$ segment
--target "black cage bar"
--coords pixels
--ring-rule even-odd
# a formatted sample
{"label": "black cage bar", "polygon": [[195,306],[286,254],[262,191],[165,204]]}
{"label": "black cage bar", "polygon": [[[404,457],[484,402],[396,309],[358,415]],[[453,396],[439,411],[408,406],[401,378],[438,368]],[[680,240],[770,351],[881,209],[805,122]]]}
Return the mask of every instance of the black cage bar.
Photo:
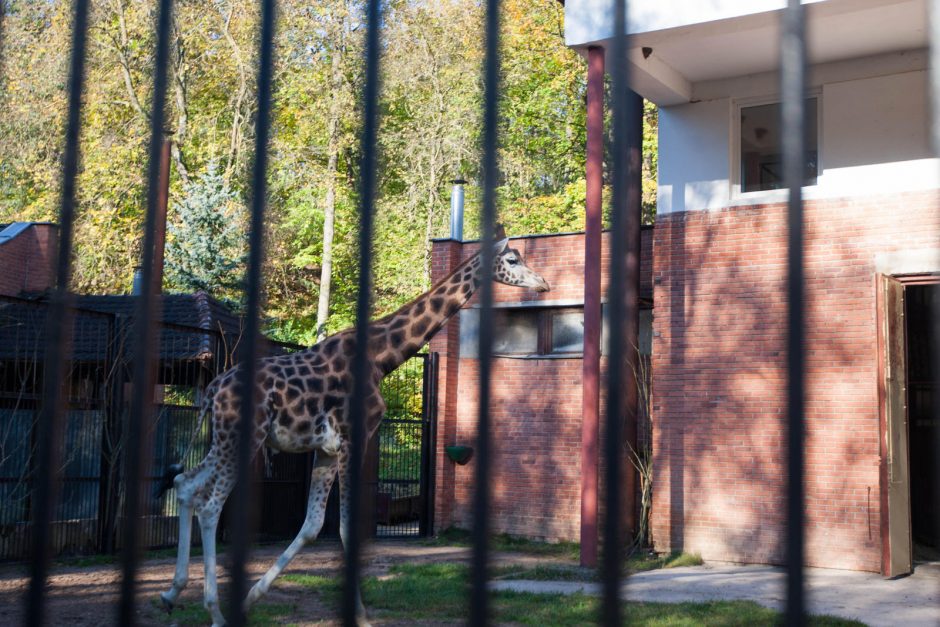
{"label": "black cage bar", "polygon": [[[600,622],[610,625],[622,623],[622,506],[620,500],[623,425],[631,411],[620,385],[634,367],[638,292],[629,285],[637,264],[639,214],[628,200],[639,196],[629,149],[630,104],[625,1],[616,3],[611,59],[612,123],[611,161],[613,241],[610,294],[612,349],[607,386],[606,511],[602,580],[604,592]],[[27,597],[29,624],[42,624],[57,479],[51,469],[68,432],[63,396],[67,352],[74,330],[68,313],[71,242],[74,209],[88,0],[75,0],[60,216],[61,234],[52,314],[48,316],[40,440],[40,472],[35,480],[34,535],[31,583]],[[803,619],[803,395],[804,363],[801,184],[806,70],[803,8],[798,0],[791,0],[783,16],[781,67],[786,178],[789,189],[788,372],[788,624],[800,624]],[[487,0],[483,75],[484,94],[481,163],[483,190],[481,256],[484,266],[479,344],[480,376],[472,567],[469,620],[473,626],[490,623],[488,600],[488,543],[490,499],[490,387],[493,333],[493,291],[491,282],[497,215],[499,88],[499,0]],[[366,352],[371,304],[372,238],[378,162],[380,36],[383,2],[368,1],[360,173],[360,236],[351,450],[352,471],[339,482],[348,482],[351,523],[343,532],[347,557],[342,618],[346,625],[356,624],[360,571],[359,498],[365,431],[368,361]],[[145,288],[139,297],[136,318],[133,398],[126,426],[129,436],[126,472],[127,498],[121,542],[123,553],[119,624],[134,624],[141,518],[149,505],[142,497],[152,484],[148,432],[141,427],[154,419],[153,385],[159,376],[155,311],[160,296]],[[263,291],[262,278],[264,215],[276,19],[274,0],[262,0],[257,85],[259,97],[251,194],[250,256],[247,280],[247,329],[240,370],[242,391],[254,399],[255,363],[261,355],[259,325]],[[170,47],[172,0],[161,0],[156,16],[156,41],[145,223],[142,252],[143,286],[160,284],[154,267],[155,213]],[[244,624],[245,567],[251,538],[250,517],[237,515],[233,536],[233,584],[228,616],[233,625]],[[241,410],[238,484],[234,498],[235,511],[246,511],[249,498],[254,402],[244,402]],[[187,421],[186,408],[163,407],[160,421]]]}

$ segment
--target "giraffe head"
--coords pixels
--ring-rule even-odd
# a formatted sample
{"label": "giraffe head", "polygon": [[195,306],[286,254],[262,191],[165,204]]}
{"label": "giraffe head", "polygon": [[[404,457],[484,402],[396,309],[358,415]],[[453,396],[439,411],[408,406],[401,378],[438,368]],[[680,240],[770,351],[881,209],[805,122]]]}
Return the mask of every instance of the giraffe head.
{"label": "giraffe head", "polygon": [[527,266],[520,252],[508,246],[509,241],[507,237],[495,244],[493,272],[493,279],[500,283],[533,289],[538,292],[550,292],[550,286],[543,278]]}

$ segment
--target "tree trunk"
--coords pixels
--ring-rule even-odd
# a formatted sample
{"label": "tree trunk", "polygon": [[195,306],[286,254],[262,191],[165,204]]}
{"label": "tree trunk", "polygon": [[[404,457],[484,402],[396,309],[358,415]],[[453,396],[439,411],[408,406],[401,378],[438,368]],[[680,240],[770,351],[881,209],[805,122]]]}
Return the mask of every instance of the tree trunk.
{"label": "tree trunk", "polygon": [[339,45],[334,49],[331,65],[331,100],[328,124],[329,139],[328,144],[327,184],[324,212],[323,244],[319,294],[316,325],[316,338],[318,342],[326,337],[326,326],[329,315],[331,284],[336,196],[336,187],[338,171],[340,99],[338,91],[342,88]]}
{"label": "tree trunk", "polygon": [[439,198],[437,190],[437,170],[432,163],[429,185],[428,204],[426,215],[423,262],[424,266],[423,271],[423,280],[425,289],[429,289],[432,284],[431,269],[432,241],[435,211],[438,206]]}
{"label": "tree trunk", "polygon": [[182,152],[182,146],[186,139],[188,123],[188,109],[186,87],[188,65],[186,61],[186,53],[183,39],[178,25],[175,25],[176,37],[176,48],[177,56],[174,74],[174,91],[177,114],[177,120],[175,132],[171,145],[171,152],[178,174],[183,182],[188,184],[190,180],[189,173],[184,162]]}

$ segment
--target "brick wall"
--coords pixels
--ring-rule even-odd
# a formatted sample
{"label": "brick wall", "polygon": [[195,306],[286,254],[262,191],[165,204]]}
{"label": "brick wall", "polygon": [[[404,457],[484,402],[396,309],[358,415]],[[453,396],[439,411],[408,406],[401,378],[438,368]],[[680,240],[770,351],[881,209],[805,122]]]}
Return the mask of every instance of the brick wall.
{"label": "brick wall", "polygon": [[[653,536],[659,550],[680,548],[701,553],[705,559],[774,563],[783,561],[784,542],[785,420],[786,244],[785,205],[777,204],[660,216],[655,231],[653,377],[654,473]],[[936,192],[918,192],[857,199],[822,200],[806,202],[807,386],[806,420],[807,560],[810,565],[878,571],[881,563],[880,436],[877,384],[875,254],[937,247],[940,224]]]}
{"label": "brick wall", "polygon": [[[494,450],[491,523],[494,531],[547,540],[578,540],[580,532],[580,492],[581,392],[582,359],[519,359],[496,357],[493,362],[491,414]],[[445,457],[443,446],[453,444],[474,445],[477,417],[478,363],[477,359],[458,359],[458,318],[454,318],[431,342],[431,350],[440,353],[435,527],[439,530],[450,526],[471,527],[474,462],[458,467]],[[494,296],[497,303],[529,301],[583,301],[584,234],[556,235],[513,239],[510,245],[521,252],[529,265],[549,282],[553,290],[543,294],[497,284]],[[459,244],[448,240],[435,242],[432,264],[435,282],[445,276],[461,261],[476,253],[478,246],[473,243]],[[651,292],[651,258],[652,230],[643,230],[641,292]],[[606,291],[609,234],[602,239],[602,282]],[[467,306],[476,304],[476,295]]]}
{"label": "brick wall", "polygon": [[39,292],[48,288],[51,284],[53,270],[51,266],[52,255],[58,226],[52,224],[36,223],[0,246],[0,295],[16,296],[23,292]]}

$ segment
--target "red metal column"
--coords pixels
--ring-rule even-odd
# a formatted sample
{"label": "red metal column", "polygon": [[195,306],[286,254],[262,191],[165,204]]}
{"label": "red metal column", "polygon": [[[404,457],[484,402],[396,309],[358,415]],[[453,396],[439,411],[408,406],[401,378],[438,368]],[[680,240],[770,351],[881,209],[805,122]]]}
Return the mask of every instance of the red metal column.
{"label": "red metal column", "polygon": [[597,565],[598,533],[598,447],[601,315],[601,249],[604,140],[604,49],[599,47],[589,47],[588,53],[587,114],[585,259],[584,264],[584,323],[582,424],[581,471],[581,508],[580,561],[582,566],[593,567]]}

